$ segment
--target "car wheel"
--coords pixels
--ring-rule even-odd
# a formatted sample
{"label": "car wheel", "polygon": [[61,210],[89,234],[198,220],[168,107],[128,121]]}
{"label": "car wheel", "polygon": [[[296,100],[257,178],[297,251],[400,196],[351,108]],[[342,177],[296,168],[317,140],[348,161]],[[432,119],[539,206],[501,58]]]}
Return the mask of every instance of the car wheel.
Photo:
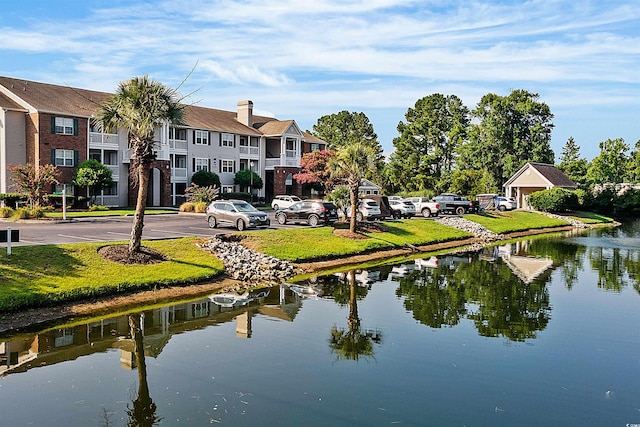
{"label": "car wheel", "polygon": [[507,208],[503,205],[500,205],[498,209],[502,212],[504,212],[506,209]]}
{"label": "car wheel", "polygon": [[245,220],[239,219],[236,224],[236,229],[237,227],[238,231],[243,231],[246,227],[246,225],[244,221]]}
{"label": "car wheel", "polygon": [[357,212],[356,215],[356,220],[359,221],[363,221],[363,214],[361,212]]}
{"label": "car wheel", "polygon": [[278,210],[279,209],[279,205],[278,204],[274,204],[273,207],[274,210]]}
{"label": "car wheel", "polygon": [[465,213],[465,209],[462,207],[458,207],[455,209],[455,213],[458,215],[463,215]]}
{"label": "car wheel", "polygon": [[287,220],[286,215],[284,214],[278,214],[276,220],[277,218],[277,222],[282,225],[286,224]]}
{"label": "car wheel", "polygon": [[319,219],[317,215],[310,215],[308,218],[308,224],[313,227],[317,226],[319,222]]}
{"label": "car wheel", "polygon": [[424,208],[423,210],[422,208],[422,213],[423,217],[428,218],[431,216],[431,212],[430,209],[426,208]]}
{"label": "car wheel", "polygon": [[217,221],[215,217],[213,216],[209,216],[207,220],[208,222],[209,228],[216,228],[217,226]]}

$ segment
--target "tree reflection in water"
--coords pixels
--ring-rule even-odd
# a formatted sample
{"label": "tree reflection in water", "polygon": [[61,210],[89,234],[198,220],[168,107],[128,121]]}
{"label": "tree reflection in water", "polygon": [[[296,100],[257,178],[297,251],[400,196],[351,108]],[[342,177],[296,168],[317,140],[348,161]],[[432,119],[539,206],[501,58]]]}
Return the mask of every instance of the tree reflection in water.
{"label": "tree reflection in water", "polygon": [[423,270],[417,270],[401,278],[396,294],[405,298],[404,303],[406,309],[413,313],[413,317],[420,322],[434,328],[455,326],[464,318],[472,320],[480,335],[490,337],[503,336],[514,342],[536,337],[536,332],[546,329],[550,316],[549,294],[543,278],[526,284],[512,272],[507,265],[499,261],[491,262],[477,260],[471,263],[458,265],[454,270],[446,266]]}
{"label": "tree reflection in water", "polygon": [[[358,287],[355,278],[355,271],[351,270],[346,275],[349,288],[349,302],[348,329],[340,328],[333,326],[331,331],[330,344],[332,351],[336,354],[337,360],[344,359],[357,361],[362,357],[368,358],[374,356],[374,344],[381,344],[382,340],[382,336],[381,332],[372,330],[361,330],[361,326],[360,319],[358,315],[357,302]],[[340,281],[343,287],[345,286],[344,282]]]}
{"label": "tree reflection in water", "polygon": [[132,401],[132,407],[127,406],[127,413],[129,417],[127,422],[127,426],[152,426],[157,424],[163,419],[155,414],[157,408],[150,396],[148,387],[146,365],[144,347],[144,340],[142,328],[142,323],[143,316],[139,313],[129,315],[129,324],[132,338],[135,344],[135,348],[134,352],[137,369],[139,385],[137,398]]}

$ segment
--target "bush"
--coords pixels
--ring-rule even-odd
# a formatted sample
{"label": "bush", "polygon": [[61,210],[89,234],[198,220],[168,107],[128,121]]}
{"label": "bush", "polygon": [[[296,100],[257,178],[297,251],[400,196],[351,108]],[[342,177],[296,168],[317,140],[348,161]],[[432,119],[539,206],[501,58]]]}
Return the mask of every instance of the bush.
{"label": "bush", "polygon": [[111,210],[107,207],[102,205],[90,205],[88,209],[88,210],[92,212],[95,211],[106,211]]}
{"label": "bush", "polygon": [[[56,207],[62,207],[63,203],[62,202],[62,195],[60,194],[50,194],[46,196],[47,200]],[[71,206],[74,204],[75,198],[73,195],[66,195],[65,200],[66,198],[66,206]]]}
{"label": "bush", "polygon": [[219,187],[214,186],[210,186],[202,187],[194,183],[192,186],[187,188],[184,195],[188,202],[203,202],[207,204],[219,197]]}
{"label": "bush", "polygon": [[194,205],[194,211],[197,213],[205,213],[208,205],[208,203],[204,202],[196,202],[192,204]]}
{"label": "bush", "polygon": [[6,207],[10,207],[14,208],[17,207],[17,202],[25,201],[29,198],[27,194],[19,193],[0,193],[0,202]]}
{"label": "bush", "polygon": [[529,202],[532,207],[537,210],[547,212],[564,212],[577,209],[579,205],[578,200],[578,195],[574,192],[561,188],[556,187],[549,190],[544,190],[533,193],[529,196]]}
{"label": "bush", "polygon": [[211,186],[220,187],[221,183],[220,184],[220,179],[218,175],[212,172],[204,170],[199,170],[193,174],[191,180],[192,184],[194,184],[200,187],[207,187]]}
{"label": "bush", "polygon": [[228,200],[233,199],[243,200],[249,202],[250,202],[251,198],[251,194],[250,193],[240,192],[223,192],[225,193],[220,193],[220,198]]}
{"label": "bush", "polygon": [[195,210],[195,204],[192,202],[185,202],[180,205],[179,210],[181,212],[194,212]]}
{"label": "bush", "polygon": [[14,209],[13,209],[10,207],[0,207],[0,218],[7,218],[12,217],[14,213]]}

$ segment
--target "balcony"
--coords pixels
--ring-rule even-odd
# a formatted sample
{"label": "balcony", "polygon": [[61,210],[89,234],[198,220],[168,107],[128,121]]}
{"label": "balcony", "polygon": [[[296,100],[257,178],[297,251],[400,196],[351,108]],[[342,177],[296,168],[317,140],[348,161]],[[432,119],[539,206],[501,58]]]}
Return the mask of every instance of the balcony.
{"label": "balcony", "polygon": [[96,132],[89,132],[89,141],[90,145],[95,147],[98,146],[102,146],[106,145],[116,147],[119,145],[119,136],[116,134],[108,134]]}
{"label": "balcony", "polygon": [[116,180],[118,179],[119,175],[119,166],[117,165],[104,165],[112,171],[112,178]]}
{"label": "balcony", "polygon": [[258,156],[259,154],[259,147],[250,146],[246,146],[240,145],[239,148],[239,153],[241,154]]}
{"label": "balcony", "polygon": [[169,147],[171,150],[178,151],[182,151],[186,152],[188,144],[187,145],[187,140],[169,139]]}
{"label": "balcony", "polygon": [[171,171],[171,178],[186,179],[187,177],[187,168],[172,168]]}

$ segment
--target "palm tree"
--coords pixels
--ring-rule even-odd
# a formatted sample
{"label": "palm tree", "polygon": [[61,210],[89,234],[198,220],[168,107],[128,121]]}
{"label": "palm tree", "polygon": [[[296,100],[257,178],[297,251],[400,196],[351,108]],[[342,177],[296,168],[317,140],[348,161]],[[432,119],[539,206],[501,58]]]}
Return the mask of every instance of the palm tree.
{"label": "palm tree", "polygon": [[349,302],[348,329],[339,328],[333,325],[329,342],[332,350],[336,355],[338,360],[342,359],[358,361],[362,357],[368,358],[374,356],[374,344],[382,344],[382,332],[375,330],[361,330],[361,325],[357,307],[357,286],[355,278],[355,271],[352,270],[347,273],[347,279],[350,291],[349,298]]}
{"label": "palm tree", "polygon": [[350,232],[354,233],[356,229],[356,216],[359,200],[359,188],[362,178],[369,172],[374,172],[376,169],[376,151],[371,147],[366,145],[361,142],[359,142],[339,148],[336,155],[330,162],[330,168],[333,177],[349,187],[351,207]]}
{"label": "palm tree", "polygon": [[146,206],[148,185],[152,163],[155,159],[156,142],[154,138],[155,130],[165,123],[176,124],[181,124],[184,114],[184,106],[180,102],[181,98],[175,90],[167,87],[161,83],[151,80],[146,75],[142,77],[136,77],[120,83],[116,92],[100,105],[95,120],[97,126],[110,130],[125,127],[128,131],[130,156],[133,168],[135,169],[138,186],[136,208],[129,245],[129,255],[140,252],[140,248],[143,225],[144,213]]}

